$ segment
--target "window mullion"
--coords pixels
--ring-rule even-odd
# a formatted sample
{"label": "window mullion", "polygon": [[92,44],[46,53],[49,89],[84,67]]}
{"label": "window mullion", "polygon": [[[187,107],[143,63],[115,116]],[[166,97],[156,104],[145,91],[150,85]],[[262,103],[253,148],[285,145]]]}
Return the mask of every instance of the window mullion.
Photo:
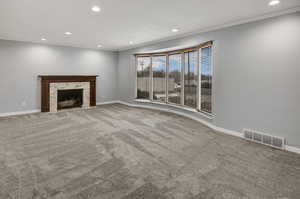
{"label": "window mullion", "polygon": [[181,70],[181,105],[184,106],[184,80],[185,64],[185,55],[184,53],[180,54],[182,55]]}
{"label": "window mullion", "polygon": [[198,107],[197,105],[198,110],[202,111],[201,110],[201,92],[202,82],[201,84],[202,78],[201,80],[202,76],[202,62],[201,57],[202,59],[202,54],[201,47],[198,51],[198,63],[197,61],[198,65],[198,90],[197,88],[198,94],[197,93],[198,99]]}
{"label": "window mullion", "polygon": [[135,97],[137,100],[138,97],[138,93],[137,95],[138,91],[137,93],[138,85],[138,68],[137,70],[138,66],[138,60],[137,62],[138,57],[135,56],[134,59],[135,57],[134,62],[135,69],[134,67],[135,73]]}
{"label": "window mullion", "polygon": [[150,95],[149,96],[151,101],[153,101],[153,73],[152,62],[153,64],[152,58],[153,58],[151,55],[150,60],[150,78],[149,76],[150,80],[149,93]]}
{"label": "window mullion", "polygon": [[165,103],[168,103],[168,85],[169,71],[169,56],[167,53],[166,57],[166,61],[165,76],[165,98],[166,96],[165,100]]}

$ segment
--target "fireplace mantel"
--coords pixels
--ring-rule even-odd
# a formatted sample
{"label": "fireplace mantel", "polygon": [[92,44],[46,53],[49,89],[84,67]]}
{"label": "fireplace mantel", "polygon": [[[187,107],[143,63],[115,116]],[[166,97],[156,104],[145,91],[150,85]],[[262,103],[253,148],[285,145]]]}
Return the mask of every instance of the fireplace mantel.
{"label": "fireplace mantel", "polygon": [[97,75],[39,75],[38,77],[42,79],[43,80],[51,80],[56,81],[54,80],[65,82],[65,81],[82,80],[93,80],[94,78],[94,80],[99,76]]}
{"label": "fireplace mantel", "polygon": [[50,110],[50,85],[51,83],[55,83],[78,82],[89,82],[90,84],[90,106],[96,106],[96,79],[99,75],[40,75],[37,77],[41,78],[41,111],[44,112],[49,112]]}

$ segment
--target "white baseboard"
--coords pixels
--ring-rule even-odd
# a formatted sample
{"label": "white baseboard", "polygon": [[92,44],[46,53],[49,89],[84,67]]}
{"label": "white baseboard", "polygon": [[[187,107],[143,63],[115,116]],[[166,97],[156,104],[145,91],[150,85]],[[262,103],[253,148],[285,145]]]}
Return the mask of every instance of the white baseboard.
{"label": "white baseboard", "polygon": [[[137,107],[151,109],[163,111],[177,114],[194,120],[199,122],[208,127],[218,132],[234,136],[241,138],[243,138],[243,134],[240,132],[235,131],[227,129],[220,127],[217,126],[212,123],[206,121],[196,117],[174,110],[166,109],[168,108],[164,109],[157,107],[150,106],[139,104],[134,104],[122,101],[118,101],[117,103],[120,103],[129,106],[133,107]],[[285,148],[286,151],[293,152],[299,154],[300,154],[300,148],[299,148],[292,146],[286,145]]]}
{"label": "white baseboard", "polygon": [[36,109],[34,110],[20,111],[16,112],[0,113],[0,117],[5,117],[12,116],[23,115],[27,114],[38,113],[42,111],[40,109]]}
{"label": "white baseboard", "polygon": [[285,148],[287,151],[293,152],[299,154],[300,154],[300,148],[299,148],[292,146],[286,145]]}
{"label": "white baseboard", "polygon": [[115,100],[113,101],[99,102],[96,103],[97,107],[99,105],[114,104],[117,103],[121,103],[121,101]]}
{"label": "white baseboard", "polygon": [[230,135],[238,137],[243,138],[243,134],[239,132],[223,128],[219,127],[218,127],[214,125],[213,129],[218,132],[219,132]]}

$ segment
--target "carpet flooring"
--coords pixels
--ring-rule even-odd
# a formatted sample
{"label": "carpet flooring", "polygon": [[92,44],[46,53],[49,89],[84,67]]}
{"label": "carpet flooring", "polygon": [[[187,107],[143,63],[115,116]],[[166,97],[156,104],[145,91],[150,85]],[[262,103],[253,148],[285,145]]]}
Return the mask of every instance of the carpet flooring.
{"label": "carpet flooring", "polygon": [[119,104],[100,106],[94,109],[69,111],[56,113],[42,113],[4,118],[0,118],[0,199],[249,199],[300,199],[300,156],[296,154],[274,149],[230,136],[215,132],[199,123],[177,115],[148,109],[134,108]]}

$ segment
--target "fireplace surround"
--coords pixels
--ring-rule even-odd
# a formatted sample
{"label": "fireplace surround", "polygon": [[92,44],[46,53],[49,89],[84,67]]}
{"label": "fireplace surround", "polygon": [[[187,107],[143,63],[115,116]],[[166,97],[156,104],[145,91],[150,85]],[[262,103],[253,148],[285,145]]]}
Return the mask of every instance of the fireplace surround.
{"label": "fireplace surround", "polygon": [[59,92],[70,90],[82,90],[82,104],[78,105],[78,102],[71,102],[75,100],[75,99],[64,100],[66,101],[64,103],[65,109],[69,104],[72,108],[71,103],[75,103],[74,106],[85,108],[96,106],[96,81],[97,75],[38,75],[41,79],[41,112],[56,112],[61,109],[61,108],[58,102],[58,98]]}

